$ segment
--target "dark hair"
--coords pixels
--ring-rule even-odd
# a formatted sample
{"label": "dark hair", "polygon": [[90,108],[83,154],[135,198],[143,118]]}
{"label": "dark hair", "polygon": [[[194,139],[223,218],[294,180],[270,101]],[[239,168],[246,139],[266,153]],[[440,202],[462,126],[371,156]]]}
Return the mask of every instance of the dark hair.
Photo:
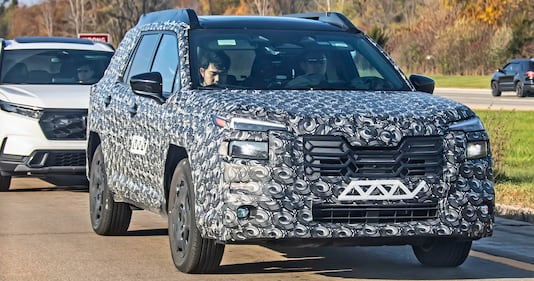
{"label": "dark hair", "polygon": [[76,68],[79,68],[83,66],[88,66],[90,69],[95,70],[96,70],[96,64],[94,62],[87,60],[83,60],[85,61],[82,61],[78,63],[77,64]]}
{"label": "dark hair", "polygon": [[311,50],[313,51],[309,51],[302,54],[301,58],[304,60],[311,58],[319,58],[326,57],[326,53],[324,51],[316,50]]}
{"label": "dark hair", "polygon": [[201,56],[200,63],[200,67],[204,68],[204,69],[208,68],[208,67],[210,63],[220,69],[228,69],[230,65],[230,59],[226,54],[224,51],[208,51]]}

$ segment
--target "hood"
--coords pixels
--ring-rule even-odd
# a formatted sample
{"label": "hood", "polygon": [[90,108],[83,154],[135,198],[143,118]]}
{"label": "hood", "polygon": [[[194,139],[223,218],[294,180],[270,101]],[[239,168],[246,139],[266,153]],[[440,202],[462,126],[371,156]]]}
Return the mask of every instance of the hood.
{"label": "hood", "polygon": [[0,100],[18,104],[38,107],[43,108],[58,108],[83,109],[88,107],[89,97],[90,85],[0,85]]}
{"label": "hood", "polygon": [[280,90],[276,91],[232,91],[197,91],[190,97],[196,100],[188,103],[198,104],[207,110],[206,114],[216,114],[226,117],[238,116],[253,119],[265,120],[284,124],[292,131],[298,135],[305,135],[309,134],[318,135],[341,134],[354,137],[354,141],[361,144],[372,145],[373,138],[377,137],[385,139],[390,145],[398,142],[405,136],[443,135],[451,122],[468,119],[476,115],[466,106],[454,101],[427,93],[403,91],[396,92],[330,91],[315,90],[311,91]]}

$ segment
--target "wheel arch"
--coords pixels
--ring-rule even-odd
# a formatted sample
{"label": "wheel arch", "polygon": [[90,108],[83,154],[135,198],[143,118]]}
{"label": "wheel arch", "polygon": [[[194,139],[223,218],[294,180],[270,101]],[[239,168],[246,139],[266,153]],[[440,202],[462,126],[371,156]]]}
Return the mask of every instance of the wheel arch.
{"label": "wheel arch", "polygon": [[87,175],[89,175],[90,171],[91,163],[95,152],[98,146],[100,145],[101,141],[99,134],[95,132],[91,131],[89,134],[88,138],[86,151],[87,165]]}
{"label": "wheel arch", "polygon": [[167,204],[168,204],[170,186],[173,175],[174,170],[177,164],[183,159],[188,157],[187,150],[183,147],[170,144],[169,148],[167,152],[165,163],[164,180],[165,204],[164,208],[163,213],[167,213],[168,208]]}

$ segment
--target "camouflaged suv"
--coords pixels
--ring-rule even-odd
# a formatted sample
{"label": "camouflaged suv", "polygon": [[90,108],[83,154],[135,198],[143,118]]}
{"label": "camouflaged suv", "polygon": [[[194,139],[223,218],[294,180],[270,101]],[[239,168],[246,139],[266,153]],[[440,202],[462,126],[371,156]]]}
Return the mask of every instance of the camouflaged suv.
{"label": "camouflaged suv", "polygon": [[[104,236],[127,231],[133,209],[149,210],[167,217],[171,254],[176,267],[183,272],[200,273],[217,269],[226,243],[283,243],[291,245],[411,245],[420,263],[435,266],[457,266],[463,263],[470,250],[472,241],[492,235],[494,220],[494,195],[491,158],[487,134],[479,118],[467,106],[431,94],[435,83],[422,75],[405,76],[382,49],[340,13],[313,13],[273,17],[255,16],[197,16],[191,9],[161,11],[145,15],[121,42],[103,78],[92,89],[88,119],[88,152],[91,220],[94,231]],[[210,52],[224,57],[219,65],[204,64]],[[218,83],[206,84],[206,74],[217,78]],[[309,73],[310,64],[321,70],[319,75]]]}

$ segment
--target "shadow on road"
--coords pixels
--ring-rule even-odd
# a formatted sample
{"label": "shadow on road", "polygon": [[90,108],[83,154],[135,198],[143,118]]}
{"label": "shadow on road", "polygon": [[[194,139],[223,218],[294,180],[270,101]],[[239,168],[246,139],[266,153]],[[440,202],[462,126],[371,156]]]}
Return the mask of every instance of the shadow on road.
{"label": "shadow on road", "polygon": [[81,192],[88,192],[88,186],[54,186],[52,187],[34,187],[28,188],[20,187],[15,189],[11,189],[7,192],[15,192],[19,193],[28,192],[41,192],[45,191],[49,192],[60,191]]}
{"label": "shadow on road", "polygon": [[380,247],[380,251],[373,251],[378,247],[334,247],[308,248],[281,248],[269,247],[290,260],[282,261],[268,261],[253,263],[246,263],[227,265],[222,265],[218,274],[249,274],[292,273],[299,272],[314,273],[320,276],[331,277],[400,280],[488,279],[498,279],[517,278],[522,280],[534,277],[534,272],[471,256],[467,260],[462,266],[455,268],[436,268],[423,266],[415,259],[409,246],[390,246],[386,247]]}
{"label": "shadow on road", "polygon": [[134,230],[128,231],[124,236],[166,236],[168,233],[168,229],[166,228],[161,228],[159,229],[152,229]]}

